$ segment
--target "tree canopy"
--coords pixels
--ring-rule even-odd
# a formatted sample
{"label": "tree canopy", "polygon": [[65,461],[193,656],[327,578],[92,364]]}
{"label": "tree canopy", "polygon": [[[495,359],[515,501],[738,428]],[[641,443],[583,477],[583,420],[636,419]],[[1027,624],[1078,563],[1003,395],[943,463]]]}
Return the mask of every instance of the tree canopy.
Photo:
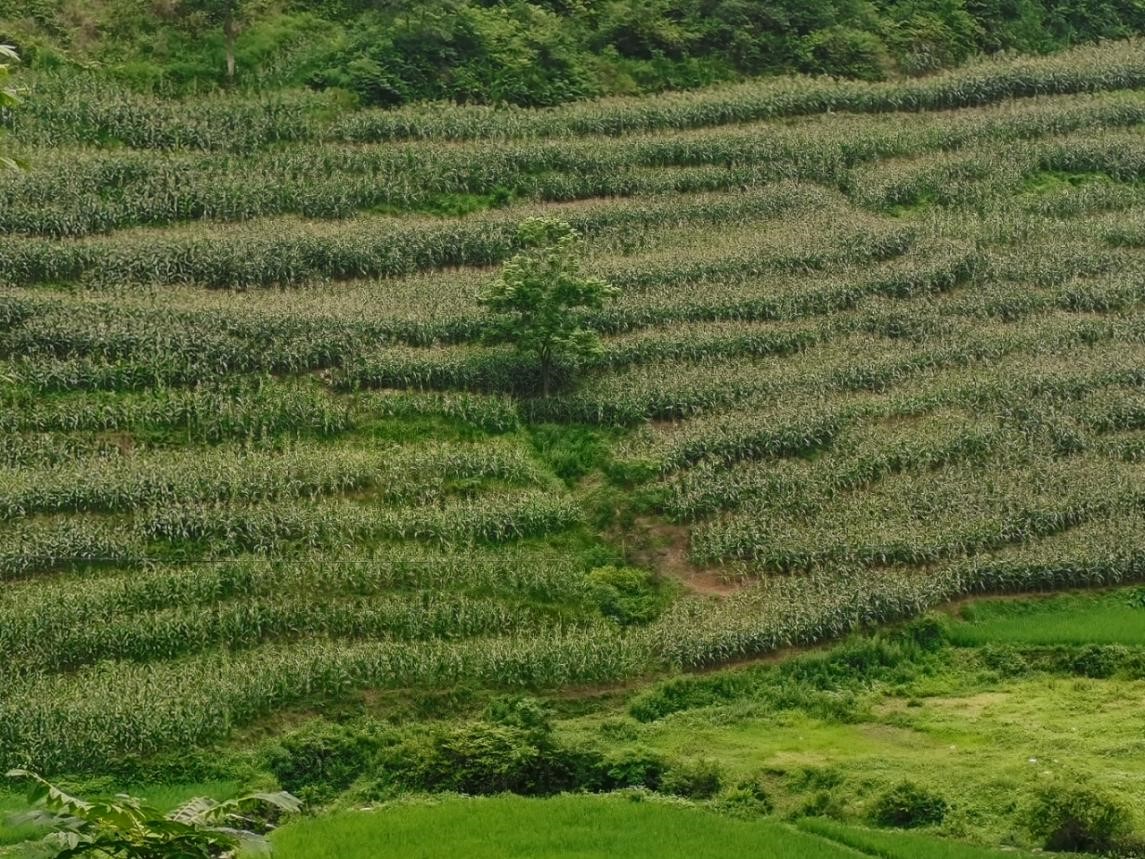
{"label": "tree canopy", "polygon": [[547,218],[529,218],[518,227],[518,239],[523,248],[505,264],[499,276],[479,294],[478,300],[493,316],[489,331],[489,340],[513,344],[519,353],[536,362],[544,396],[550,395],[555,371],[573,372],[601,350],[600,336],[583,325],[582,310],[598,308],[620,291],[599,278],[586,276],[581,273],[582,240],[580,234],[564,221]]}

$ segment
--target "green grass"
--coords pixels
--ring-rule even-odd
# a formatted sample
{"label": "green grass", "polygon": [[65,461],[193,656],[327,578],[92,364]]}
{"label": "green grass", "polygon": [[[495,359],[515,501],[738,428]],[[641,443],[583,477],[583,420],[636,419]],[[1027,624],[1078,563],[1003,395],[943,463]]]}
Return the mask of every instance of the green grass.
{"label": "green grass", "polygon": [[761,859],[841,859],[862,855],[846,847],[830,845],[816,837],[770,821],[751,822],[732,820],[686,806],[648,801],[634,802],[624,798],[567,795],[545,800],[504,797],[492,799],[451,799],[435,804],[398,805],[367,813],[351,812],[289,824],[272,836],[278,859],[415,859],[459,855],[474,859],[567,859],[692,857],[696,859],[738,859],[747,855]]}
{"label": "green grass", "polygon": [[823,818],[809,818],[798,821],[798,828],[853,848],[865,854],[888,859],[916,859],[921,856],[930,859],[1007,859],[1018,859],[1035,855],[1022,851],[989,849],[956,841],[944,840],[928,835],[911,832],[889,832],[849,826]]}
{"label": "green grass", "polygon": [[42,828],[35,825],[20,823],[12,819],[14,815],[18,815],[27,811],[27,806],[22,796],[10,793],[0,793],[0,856],[4,855],[3,848],[40,837],[45,832]]}
{"label": "green grass", "polygon": [[1047,170],[1038,172],[1026,178],[1023,183],[1023,191],[1035,194],[1042,194],[1094,183],[1108,183],[1114,181],[1108,174],[1097,172],[1077,172],[1051,171]]}
{"label": "green grass", "polygon": [[959,645],[974,646],[987,644],[1050,645],[1118,644],[1145,647],[1145,590],[1135,589],[1128,591],[1119,591],[1098,597],[1069,595],[1032,600],[1006,600],[978,602],[963,608],[960,622],[951,626],[950,639]]}
{"label": "green grass", "polygon": [[491,799],[450,798],[443,801],[395,805],[368,812],[349,812],[288,824],[271,837],[279,859],[371,859],[464,856],[474,859],[541,859],[548,857],[586,859],[692,857],[696,859],[848,859],[867,855],[891,859],[994,859],[1032,856],[1026,853],[986,849],[922,834],[866,830],[819,819],[800,821],[796,827],[770,818],[748,821],[722,817],[678,802],[641,800],[618,796],[564,795],[545,800],[503,796]]}

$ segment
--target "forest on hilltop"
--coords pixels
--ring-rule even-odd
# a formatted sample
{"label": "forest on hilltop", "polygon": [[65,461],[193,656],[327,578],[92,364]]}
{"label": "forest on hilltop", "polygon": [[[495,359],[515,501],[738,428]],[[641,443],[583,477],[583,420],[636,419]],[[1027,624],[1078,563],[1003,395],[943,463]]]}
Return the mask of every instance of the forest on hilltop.
{"label": "forest on hilltop", "polygon": [[384,106],[429,99],[546,107],[578,98],[689,88],[756,75],[794,72],[875,80],[925,74],[962,63],[976,54],[1004,51],[1043,53],[1089,41],[1125,37],[1145,30],[1145,5],[1133,0],[613,0],[184,0],[0,0],[0,40],[16,44],[34,68],[76,64],[103,69],[135,88],[182,94],[227,83],[226,43],[233,40],[234,82],[248,88],[306,87],[343,90],[363,105]]}

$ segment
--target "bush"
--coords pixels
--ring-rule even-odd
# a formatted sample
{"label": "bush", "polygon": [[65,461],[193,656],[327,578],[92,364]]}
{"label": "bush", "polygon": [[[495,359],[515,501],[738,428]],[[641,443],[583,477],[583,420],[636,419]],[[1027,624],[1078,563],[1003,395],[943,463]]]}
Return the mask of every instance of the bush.
{"label": "bush", "polygon": [[534,731],[546,734],[552,730],[552,711],[543,701],[527,696],[516,696],[510,695],[492,699],[486,709],[486,717],[493,723]]}
{"label": "bush", "polygon": [[903,782],[878,795],[870,811],[870,819],[878,825],[902,828],[912,828],[942,823],[949,806],[945,799],[925,788],[910,782]]}
{"label": "bush", "polygon": [[940,617],[933,615],[928,615],[911,622],[905,626],[903,630],[904,636],[921,650],[928,653],[933,653],[942,649],[948,642],[947,634],[948,630],[947,621]]}
{"label": "bush", "polygon": [[798,807],[792,817],[796,819],[802,817],[823,817],[837,819],[843,819],[845,815],[844,805],[838,795],[828,790],[821,790],[815,792]]}
{"label": "bush", "polygon": [[675,764],[664,775],[660,785],[661,792],[672,794],[692,799],[708,799],[719,793],[722,783],[722,770],[716,762],[705,760]]}
{"label": "bush", "polygon": [[660,789],[666,766],[662,757],[656,752],[642,748],[633,748],[602,757],[595,766],[595,777],[592,783],[583,785],[585,789],[608,791],[623,788],[643,787],[652,790]]}
{"label": "bush", "polygon": [[547,795],[573,790],[608,791],[626,787],[659,788],[666,766],[657,754],[641,749],[627,750],[617,755],[606,755],[595,749],[563,744],[553,735],[546,720],[536,725],[537,712],[526,699],[517,706],[507,708],[502,704],[495,707],[503,722],[499,724],[480,722],[440,730],[384,751],[380,758],[379,793],[403,790],[489,795],[507,792],[525,795]]}
{"label": "bush", "polygon": [[557,476],[565,480],[574,480],[587,474],[603,462],[609,451],[607,436],[599,428],[556,424],[542,424],[530,428],[532,441],[540,456]]}
{"label": "bush", "polygon": [[637,721],[646,723],[658,720],[674,713],[724,703],[751,696],[754,692],[753,675],[751,671],[725,672],[702,677],[683,677],[665,681],[652,688],[637,695],[629,705],[629,712]]}
{"label": "bush", "polygon": [[380,736],[370,731],[355,727],[322,723],[315,723],[297,732],[283,736],[265,751],[266,764],[284,789],[310,803],[326,802],[348,787],[356,778],[372,770],[377,753],[383,742]]}
{"label": "bush", "polygon": [[812,34],[804,39],[804,53],[803,70],[811,73],[832,75],[838,77],[852,77],[872,81],[884,80],[890,61],[886,49],[879,38],[872,33],[836,26]]}
{"label": "bush", "polygon": [[646,623],[657,618],[664,604],[664,599],[651,572],[635,568],[610,566],[595,568],[589,573],[588,578],[602,614],[624,626]]}
{"label": "bush", "polygon": [[1118,645],[1091,645],[1084,646],[1074,657],[1072,667],[1073,673],[1089,678],[1102,679],[1109,678],[1119,671],[1128,662],[1129,652],[1128,648]]}
{"label": "bush", "polygon": [[1004,677],[1014,677],[1023,675],[1029,672],[1030,666],[1028,661],[1021,651],[1013,646],[994,643],[989,643],[977,650],[984,665]]}
{"label": "bush", "polygon": [[1061,851],[1103,853],[1116,849],[1131,833],[1131,816],[1128,810],[1107,795],[1089,786],[1073,784],[1057,783],[1042,786],[1036,791],[1033,803],[1025,817],[1030,833],[1048,850]]}
{"label": "bush", "polygon": [[720,797],[717,807],[721,812],[737,817],[750,818],[768,815],[773,811],[774,807],[767,790],[763,773],[759,773],[755,778],[741,781]]}
{"label": "bush", "polygon": [[577,765],[556,752],[548,732],[503,725],[476,723],[444,730],[424,738],[408,741],[385,755],[382,762],[383,780],[397,787],[410,790],[454,792],[475,795],[485,795],[509,792],[527,795],[546,795],[570,788]]}

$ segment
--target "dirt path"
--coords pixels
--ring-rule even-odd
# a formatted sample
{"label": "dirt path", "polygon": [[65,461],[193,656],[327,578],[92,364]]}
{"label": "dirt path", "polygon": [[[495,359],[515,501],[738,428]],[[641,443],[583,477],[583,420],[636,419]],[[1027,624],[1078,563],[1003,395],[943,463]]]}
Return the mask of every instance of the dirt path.
{"label": "dirt path", "polygon": [[635,540],[635,546],[628,551],[633,561],[679,583],[694,593],[707,596],[724,597],[741,589],[743,584],[728,580],[723,572],[717,569],[698,567],[691,563],[688,552],[689,532],[686,527],[650,517],[639,517],[630,529],[626,529],[626,537]]}

